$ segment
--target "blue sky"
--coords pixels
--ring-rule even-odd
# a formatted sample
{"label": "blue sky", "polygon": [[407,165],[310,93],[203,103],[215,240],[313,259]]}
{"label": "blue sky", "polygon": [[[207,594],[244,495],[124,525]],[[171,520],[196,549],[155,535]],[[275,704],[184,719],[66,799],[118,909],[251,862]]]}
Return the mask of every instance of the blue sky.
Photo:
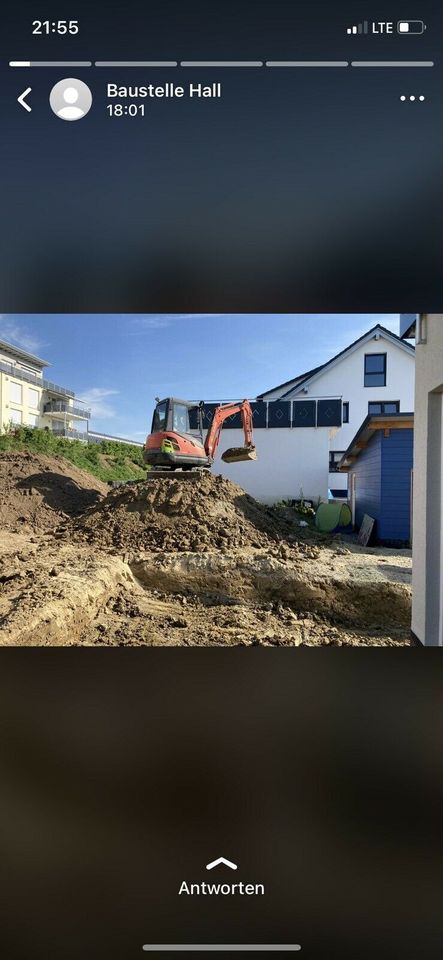
{"label": "blue sky", "polygon": [[3,315],[0,319],[0,337],[51,362],[46,377],[71,389],[92,408],[91,426],[100,431],[141,441],[149,431],[155,397],[175,396],[204,401],[254,396],[327,360],[378,322],[399,334],[399,315],[350,314],[268,315],[184,315],[51,315]]}

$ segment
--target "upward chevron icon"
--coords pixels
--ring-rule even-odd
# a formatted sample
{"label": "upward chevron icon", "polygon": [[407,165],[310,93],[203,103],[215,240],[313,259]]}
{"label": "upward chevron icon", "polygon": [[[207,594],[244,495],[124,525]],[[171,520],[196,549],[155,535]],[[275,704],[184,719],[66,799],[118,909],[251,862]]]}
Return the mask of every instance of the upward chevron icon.
{"label": "upward chevron icon", "polygon": [[233,870],[237,870],[237,865],[222,856],[206,865],[206,870],[211,870],[220,865],[226,866]]}

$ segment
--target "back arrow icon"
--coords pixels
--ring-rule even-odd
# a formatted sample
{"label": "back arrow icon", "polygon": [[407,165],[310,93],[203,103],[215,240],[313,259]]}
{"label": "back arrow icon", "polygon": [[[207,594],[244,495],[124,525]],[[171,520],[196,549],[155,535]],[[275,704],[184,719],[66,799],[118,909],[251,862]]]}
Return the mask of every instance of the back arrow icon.
{"label": "back arrow icon", "polygon": [[31,108],[28,103],[25,102],[25,99],[31,91],[32,87],[29,87],[21,93],[17,99],[18,103],[28,112],[31,112]]}

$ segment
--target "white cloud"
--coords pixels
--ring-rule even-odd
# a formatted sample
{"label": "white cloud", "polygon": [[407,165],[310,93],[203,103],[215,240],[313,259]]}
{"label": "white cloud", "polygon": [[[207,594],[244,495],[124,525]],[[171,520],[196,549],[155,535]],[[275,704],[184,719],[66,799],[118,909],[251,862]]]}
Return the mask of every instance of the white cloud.
{"label": "white cloud", "polygon": [[161,315],[157,316],[138,317],[133,319],[133,332],[137,333],[151,330],[162,329],[169,326],[169,319],[166,317]]}
{"label": "white cloud", "polygon": [[132,317],[132,328],[130,332],[134,335],[146,332],[163,329],[169,327],[174,321],[179,320],[184,321],[197,319],[218,318],[226,315],[224,314],[207,314],[190,313],[188,314],[167,314],[151,315]]}
{"label": "white cloud", "polygon": [[79,398],[91,408],[91,414],[93,418],[101,419],[112,418],[116,416],[116,412],[112,404],[108,402],[108,398],[118,395],[119,391],[111,389],[95,387],[83,392]]}
{"label": "white cloud", "polygon": [[17,346],[21,347],[25,350],[35,353],[39,349],[41,345],[39,338],[20,322],[12,318],[0,316],[0,338],[13,343]]}

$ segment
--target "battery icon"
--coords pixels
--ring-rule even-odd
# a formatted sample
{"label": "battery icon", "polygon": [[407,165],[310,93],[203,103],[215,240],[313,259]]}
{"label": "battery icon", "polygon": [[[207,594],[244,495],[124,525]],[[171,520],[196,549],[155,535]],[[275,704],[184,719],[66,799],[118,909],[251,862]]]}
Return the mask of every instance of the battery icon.
{"label": "battery icon", "polygon": [[413,20],[409,21],[398,21],[397,26],[397,32],[400,34],[409,34],[416,35],[421,34],[425,31],[426,27],[423,21],[419,20]]}

